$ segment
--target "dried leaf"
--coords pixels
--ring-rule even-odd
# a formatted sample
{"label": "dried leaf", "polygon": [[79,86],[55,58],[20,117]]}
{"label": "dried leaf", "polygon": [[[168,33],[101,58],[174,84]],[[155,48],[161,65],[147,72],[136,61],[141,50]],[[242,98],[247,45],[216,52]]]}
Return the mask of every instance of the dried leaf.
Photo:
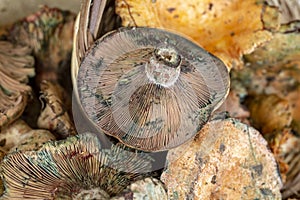
{"label": "dried leaf", "polygon": [[250,113],[246,106],[242,104],[240,94],[239,96],[238,92],[232,89],[231,89],[224,103],[223,104],[216,112],[220,112],[224,111],[228,112],[229,116],[233,118],[238,119],[245,123],[249,124],[248,119],[250,117]]}

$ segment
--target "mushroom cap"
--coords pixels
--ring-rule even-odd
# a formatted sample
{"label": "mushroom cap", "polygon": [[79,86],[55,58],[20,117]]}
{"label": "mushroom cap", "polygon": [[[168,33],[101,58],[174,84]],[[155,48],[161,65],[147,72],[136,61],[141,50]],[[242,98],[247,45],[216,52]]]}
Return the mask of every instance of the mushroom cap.
{"label": "mushroom cap", "polygon": [[122,148],[115,146],[110,150],[101,149],[101,145],[96,135],[88,133],[70,137],[64,140],[49,142],[43,145],[39,150],[35,151],[15,152],[7,155],[1,164],[1,172],[4,182],[5,191],[3,197],[5,199],[70,199],[78,197],[98,195],[104,194],[114,195],[120,192],[128,186],[131,182],[140,177],[141,170],[151,167],[150,161],[141,155],[123,153]]}
{"label": "mushroom cap", "polygon": [[229,89],[229,75],[226,67],[220,60],[189,40],[177,34],[160,29],[150,28],[122,28],[116,31],[111,32],[99,39],[86,55],[81,64],[77,80],[80,100],[84,110],[92,121],[107,134],[113,136],[130,147],[147,151],[161,151],[175,147],[191,139],[208,120],[212,112],[224,101]]}

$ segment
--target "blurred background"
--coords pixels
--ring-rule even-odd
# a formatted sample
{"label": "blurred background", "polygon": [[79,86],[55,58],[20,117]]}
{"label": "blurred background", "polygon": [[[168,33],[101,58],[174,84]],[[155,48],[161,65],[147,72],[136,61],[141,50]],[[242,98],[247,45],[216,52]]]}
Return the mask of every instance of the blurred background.
{"label": "blurred background", "polygon": [[62,9],[69,10],[74,12],[78,12],[80,7],[81,0],[0,0],[0,25],[4,25],[9,24],[17,20],[37,11],[41,5],[47,5],[50,7],[57,7]]}

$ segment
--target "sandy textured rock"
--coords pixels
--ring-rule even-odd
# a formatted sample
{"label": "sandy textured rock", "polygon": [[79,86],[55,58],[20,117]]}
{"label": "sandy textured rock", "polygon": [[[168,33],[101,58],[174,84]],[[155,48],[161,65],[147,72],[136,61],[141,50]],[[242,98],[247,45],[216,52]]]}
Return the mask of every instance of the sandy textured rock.
{"label": "sandy textured rock", "polygon": [[170,151],[167,158],[168,162],[166,170],[162,173],[161,180],[165,183],[168,190],[168,199],[199,199],[203,200],[208,199],[281,199],[280,189],[281,185],[281,181],[275,160],[268,148],[267,143],[258,132],[254,129],[233,119],[228,119],[224,120],[218,120],[209,122],[199,133],[193,141]]}

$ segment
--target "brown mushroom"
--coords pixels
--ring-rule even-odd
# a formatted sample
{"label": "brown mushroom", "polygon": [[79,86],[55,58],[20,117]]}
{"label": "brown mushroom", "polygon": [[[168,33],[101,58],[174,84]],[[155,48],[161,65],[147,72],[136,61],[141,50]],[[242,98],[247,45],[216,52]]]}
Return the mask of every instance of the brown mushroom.
{"label": "brown mushroom", "polygon": [[15,45],[7,41],[0,41],[0,100],[0,128],[1,128],[9,124],[18,118],[23,112],[27,103],[28,96],[31,91],[31,87],[27,85],[28,78],[34,76],[35,73],[33,68],[34,60],[30,55],[31,50],[27,47]]}
{"label": "brown mushroom", "polygon": [[[12,152],[16,150],[21,151],[35,150],[41,147],[44,142],[55,139],[54,135],[53,135],[49,132],[45,130],[32,130],[24,121],[19,119],[14,122],[1,130],[0,139],[0,162],[2,162],[3,158],[7,153]],[[0,183],[0,194],[1,196],[4,190],[3,185],[3,181],[1,178]]]}
{"label": "brown mushroom", "polygon": [[[0,195],[1,197],[4,191],[4,186],[3,181],[4,180],[0,179]],[[2,150],[0,148],[0,161],[1,163],[6,153]]]}
{"label": "brown mushroom", "polygon": [[64,89],[58,84],[47,81],[43,81],[40,86],[41,90],[41,94],[40,98],[44,103],[42,110],[38,118],[37,124],[39,128],[43,128],[49,130],[53,133],[59,138],[65,138],[71,135],[75,135],[76,133],[75,128],[73,124],[67,111],[68,111],[66,104],[67,95]]}
{"label": "brown mushroom", "polygon": [[122,191],[130,182],[140,177],[140,173],[151,166],[149,160],[141,154],[133,154],[127,155],[122,148],[114,146],[111,150],[102,150],[101,145],[96,135],[86,133],[81,135],[73,136],[61,141],[49,142],[42,146],[39,150],[35,151],[15,152],[8,155],[4,159],[1,165],[1,172],[3,176],[5,191],[2,199],[77,199],[88,198],[105,199]]}
{"label": "brown mushroom", "polygon": [[195,138],[194,140],[169,151],[167,158],[167,166],[160,179],[166,184],[168,195],[168,199],[193,199],[197,200],[224,199],[280,199],[281,195],[280,191],[281,185],[281,180],[273,154],[269,150],[265,141],[258,131],[234,119],[228,119],[222,120],[214,120],[207,123]]}
{"label": "brown mushroom", "polygon": [[16,22],[12,27],[9,33],[9,39],[17,44],[25,45],[32,48],[36,63],[36,78],[37,87],[44,80],[46,80],[61,84],[65,89],[72,88],[70,76],[70,68],[69,61],[72,48],[72,39],[75,14],[68,11],[61,10],[57,8],[50,8],[47,6],[42,6],[39,11],[30,15],[23,19]]}
{"label": "brown mushroom", "polygon": [[80,99],[83,108],[91,120],[102,130],[107,134],[115,137],[123,143],[131,147],[148,151],[160,151],[172,148],[181,144],[192,138],[197,132],[209,119],[212,112],[218,108],[228,94],[229,86],[229,75],[226,67],[220,60],[189,40],[177,34],[160,29],[148,28],[123,28],[106,35],[96,42],[81,63],[77,80]]}

